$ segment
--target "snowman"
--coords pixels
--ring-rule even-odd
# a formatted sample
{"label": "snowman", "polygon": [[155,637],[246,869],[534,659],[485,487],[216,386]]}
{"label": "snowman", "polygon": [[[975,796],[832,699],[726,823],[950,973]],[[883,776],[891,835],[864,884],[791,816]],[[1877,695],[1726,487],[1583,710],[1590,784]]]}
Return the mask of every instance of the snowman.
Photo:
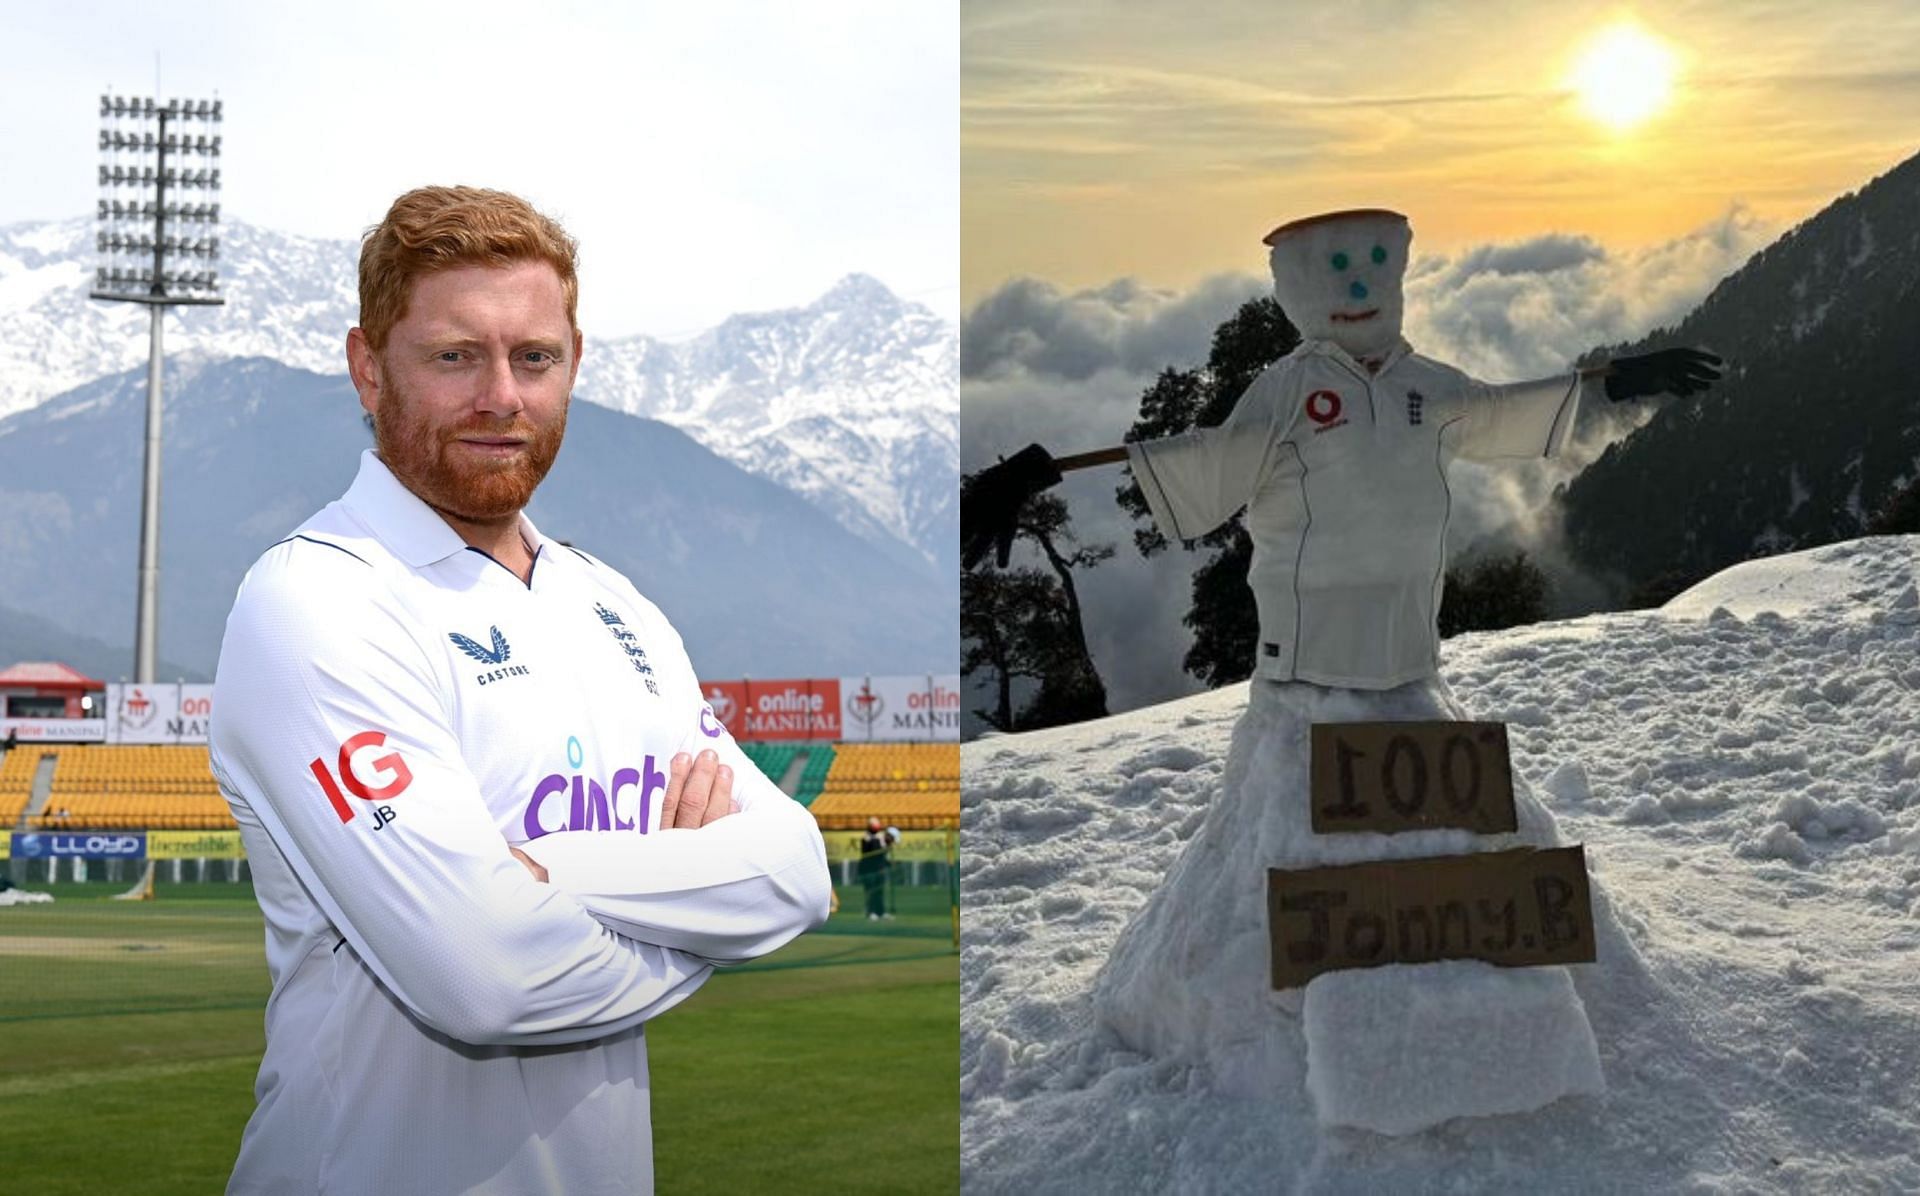
{"label": "snowman", "polygon": [[[1694,394],[1719,377],[1719,358],[1693,349],[1667,349],[1541,380],[1494,386],[1413,351],[1401,335],[1410,223],[1397,212],[1364,208],[1287,222],[1266,236],[1277,300],[1303,338],[1295,350],[1259,375],[1220,426],[1057,460],[1036,444],[976,477],[963,498],[964,557],[971,565],[995,545],[1004,566],[1018,507],[1069,469],[1125,460],[1162,532],[1191,541],[1245,508],[1259,629],[1247,710],[1235,728],[1218,795],[1174,868],[1122,935],[1094,983],[1094,1013],[1129,1049],[1202,1068],[1214,1092],[1281,1100],[1306,1090],[1321,1123],[1408,1134],[1456,1117],[1519,1112],[1603,1088],[1598,1052],[1582,1001],[1567,967],[1503,968],[1465,959],[1324,973],[1298,989],[1270,988],[1267,870],[1563,845],[1552,815],[1516,776],[1516,830],[1495,836],[1441,828],[1397,834],[1316,834],[1310,829],[1308,729],[1315,723],[1469,719],[1438,673],[1438,629],[1453,460],[1493,462],[1555,457],[1567,445],[1584,392],[1599,389],[1613,402],[1657,393]],[[1597,885],[1592,897],[1600,956],[1631,951]]]}

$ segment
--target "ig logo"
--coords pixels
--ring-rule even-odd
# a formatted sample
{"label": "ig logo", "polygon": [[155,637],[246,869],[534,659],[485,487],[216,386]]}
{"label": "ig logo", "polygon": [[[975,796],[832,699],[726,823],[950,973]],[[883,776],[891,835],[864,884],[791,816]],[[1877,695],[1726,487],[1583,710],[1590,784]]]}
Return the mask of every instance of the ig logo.
{"label": "ig logo", "polygon": [[[370,802],[381,802],[398,796],[412,783],[413,775],[398,751],[390,751],[369,761],[372,785],[355,771],[354,756],[364,749],[385,746],[386,734],[380,731],[364,731],[350,737],[340,745],[337,761],[338,784],[321,757],[311,761],[309,767],[342,823],[351,822],[357,814],[341,791],[342,786],[355,797]],[[395,819],[396,815],[390,806],[378,805],[374,810],[376,832]]]}

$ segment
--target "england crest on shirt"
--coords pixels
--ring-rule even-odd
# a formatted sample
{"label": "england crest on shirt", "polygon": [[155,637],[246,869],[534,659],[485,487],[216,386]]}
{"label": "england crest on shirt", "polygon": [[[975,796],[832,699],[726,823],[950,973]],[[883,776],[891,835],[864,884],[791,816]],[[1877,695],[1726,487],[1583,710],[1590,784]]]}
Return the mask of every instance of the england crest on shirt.
{"label": "england crest on shirt", "polygon": [[644,649],[639,643],[637,638],[627,627],[619,614],[600,603],[595,603],[595,612],[626,654],[635,671],[641,675],[649,693],[658,696],[660,692]]}

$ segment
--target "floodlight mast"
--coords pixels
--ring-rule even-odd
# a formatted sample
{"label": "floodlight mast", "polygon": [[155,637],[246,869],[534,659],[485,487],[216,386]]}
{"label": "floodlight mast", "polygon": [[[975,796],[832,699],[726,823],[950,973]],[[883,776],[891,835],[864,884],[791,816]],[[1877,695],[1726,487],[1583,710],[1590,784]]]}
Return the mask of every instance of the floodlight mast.
{"label": "floodlight mast", "polygon": [[[98,251],[101,256],[91,299],[147,304],[150,314],[150,344],[134,680],[151,685],[157,670],[158,555],[162,417],[163,317],[168,305],[221,306],[217,273],[221,101],[133,98],[101,96],[101,149]],[[172,169],[180,194],[198,186],[209,191],[211,202],[193,205],[176,201],[172,209],[176,228],[204,222],[208,234],[191,241],[187,235],[167,236],[169,150],[202,155],[217,164],[201,170]],[[206,261],[206,269],[168,271],[168,257],[182,258],[190,253]],[[169,134],[170,123],[203,121],[212,135]],[[151,266],[138,271],[122,261],[151,248]],[[137,229],[151,215],[151,245]],[[119,187],[133,188],[134,198],[122,204]],[[134,164],[122,168],[121,152],[131,153]],[[122,131],[122,118],[135,122],[136,131]],[[152,166],[144,161],[149,152],[156,156]]]}

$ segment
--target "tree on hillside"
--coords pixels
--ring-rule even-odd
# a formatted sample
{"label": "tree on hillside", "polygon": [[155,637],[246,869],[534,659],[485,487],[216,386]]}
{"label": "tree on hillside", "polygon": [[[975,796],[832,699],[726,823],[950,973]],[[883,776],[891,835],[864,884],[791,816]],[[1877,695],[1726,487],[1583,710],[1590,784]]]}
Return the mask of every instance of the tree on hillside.
{"label": "tree on hillside", "polygon": [[[1199,370],[1165,369],[1142,395],[1139,417],[1126,433],[1126,441],[1151,439],[1220,424],[1258,374],[1298,345],[1299,335],[1273,298],[1249,300],[1215,330],[1207,364]],[[1193,574],[1191,607],[1182,621],[1196,636],[1182,663],[1187,672],[1216,687],[1250,676],[1259,633],[1254,598],[1246,580],[1253,545],[1239,513],[1220,527],[1187,545],[1204,547],[1209,554]],[[1152,524],[1142,491],[1130,475],[1115,495],[1120,506],[1142,525],[1133,532],[1137,550],[1149,557],[1167,547],[1168,541]]]}
{"label": "tree on hillside", "polygon": [[[1053,494],[1035,495],[1021,510],[1016,521],[1016,539],[1029,541],[1039,552],[1049,568],[975,569],[962,573],[962,672],[992,669],[996,698],[993,709],[975,711],[989,724],[1002,731],[1027,730],[1106,716],[1105,690],[1088,650],[1075,571],[1093,567],[1114,555],[1112,545],[1080,545],[1072,529],[1064,500]],[[1039,682],[1029,701],[1015,710],[1012,691],[1015,676]]]}
{"label": "tree on hillside", "polygon": [[1868,521],[1865,528],[1866,534],[1877,535],[1912,534],[1920,533],[1920,478],[1916,478],[1901,489],[1893,492]]}
{"label": "tree on hillside", "polygon": [[1630,588],[1619,609],[1632,610],[1657,608],[1699,583],[1708,575],[1695,571],[1675,569],[1663,571]]}
{"label": "tree on hillside", "polygon": [[1111,544],[1081,545],[1072,531],[1064,500],[1055,494],[1041,493],[1023,506],[1017,524],[1017,537],[1034,542],[1048,562],[1059,587],[1059,627],[1046,658],[1048,666],[1041,678],[1041,688],[1021,716],[1026,728],[1059,725],[1106,716],[1105,689],[1090,656],[1074,570],[1094,567],[1115,555]]}
{"label": "tree on hillside", "polygon": [[1017,538],[1027,538],[1039,548],[1058,580],[1064,600],[1064,612],[1070,637],[1082,656],[1086,655],[1082,610],[1073,576],[1073,570],[1094,567],[1113,556],[1115,549],[1109,544],[1081,546],[1072,530],[1064,500],[1055,494],[1043,493],[1030,500],[1021,510],[1017,522]]}
{"label": "tree on hillside", "polygon": [[1522,552],[1517,550],[1509,554],[1494,556],[1447,570],[1438,624],[1440,635],[1446,637],[1468,631],[1498,630],[1540,621],[1546,615],[1549,586],[1547,575]]}
{"label": "tree on hillside", "polygon": [[1045,668],[1034,649],[1047,638],[1034,627],[1055,604],[1050,578],[1039,570],[1023,567],[1003,570],[970,570],[961,574],[962,672],[971,676],[990,669],[996,697],[993,707],[974,712],[997,730],[1017,730],[1013,700],[1014,678],[1039,679]]}

